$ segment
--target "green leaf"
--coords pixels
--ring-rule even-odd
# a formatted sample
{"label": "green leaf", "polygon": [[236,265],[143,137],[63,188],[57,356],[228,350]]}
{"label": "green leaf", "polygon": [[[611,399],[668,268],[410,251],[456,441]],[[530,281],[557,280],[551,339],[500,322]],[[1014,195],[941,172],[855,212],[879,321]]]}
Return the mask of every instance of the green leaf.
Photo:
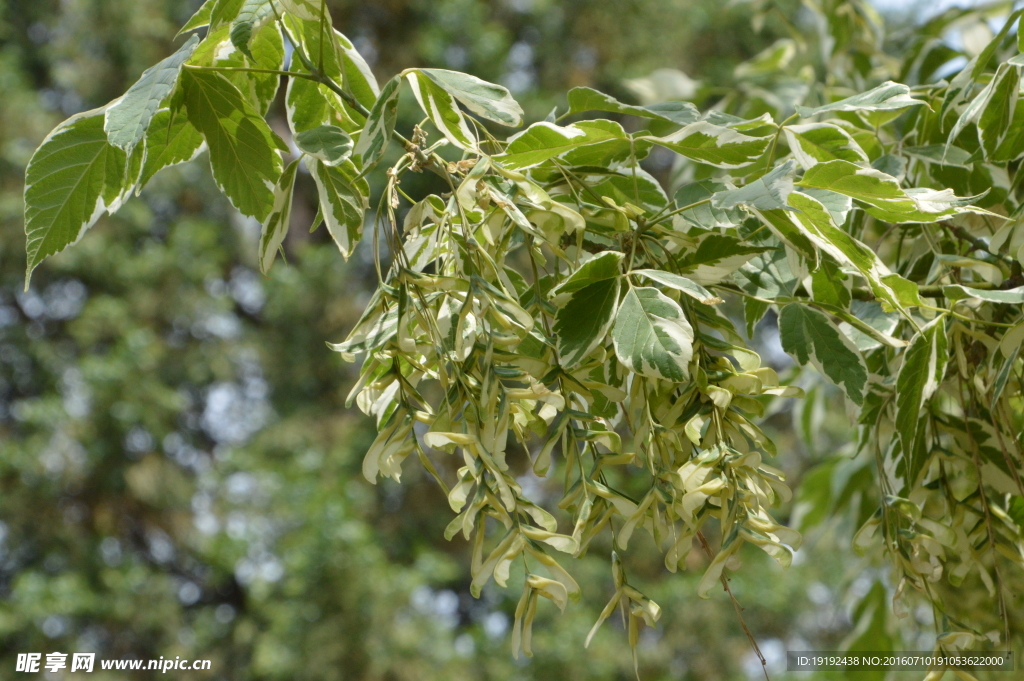
{"label": "green leaf", "polygon": [[[371,68],[350,40],[340,32],[334,31],[336,44],[340,47],[340,54],[345,85],[356,99],[360,103],[368,109],[372,107],[380,93],[380,88]],[[327,61],[325,58],[325,69]]]}
{"label": "green leaf", "polygon": [[978,133],[986,158],[990,159],[997,154],[997,150],[1011,132],[1016,133],[1010,124],[1013,122],[1021,84],[1021,67],[1004,64],[1000,66],[993,80],[989,96],[980,112],[977,125]]}
{"label": "green leaf", "polygon": [[733,73],[736,79],[746,79],[775,74],[789,64],[797,53],[797,45],[793,39],[781,39],[759,53],[749,60],[736,66]]}
{"label": "green leaf", "polygon": [[548,122],[541,122],[533,124],[523,131],[510,138],[504,153],[494,158],[509,168],[522,168],[539,164],[585,145],[616,138],[615,134],[605,129],[593,127],[582,128],[574,125],[563,127]]}
{"label": "green leaf", "polygon": [[828,190],[845,195],[865,204],[868,213],[881,220],[893,223],[928,223],[965,212],[985,212],[968,204],[980,197],[957,198],[951,190],[918,189],[906,190],[901,188],[897,179],[872,168],[865,168],[842,159],[818,164],[807,170],[797,186]]}
{"label": "green leaf", "polygon": [[907,146],[902,149],[903,153],[915,159],[931,164],[943,165],[971,169],[971,154],[959,147],[941,144],[917,146]]}
{"label": "green leaf", "polygon": [[193,160],[202,151],[204,139],[202,135],[189,121],[183,106],[158,111],[151,121],[145,143],[145,153],[142,171],[138,185],[143,188],[155,174],[164,168]]}
{"label": "green leaf", "polygon": [[301,151],[320,160],[330,166],[338,165],[350,157],[352,150],[352,140],[346,132],[337,126],[327,125],[323,125],[301,132],[294,137],[295,143]]}
{"label": "green leaf", "polygon": [[796,220],[785,211],[780,209],[755,211],[756,215],[785,246],[793,250],[801,256],[811,270],[817,269],[819,262],[819,254],[817,245]]}
{"label": "green leaf", "polygon": [[303,77],[290,77],[286,90],[286,109],[289,126],[293,136],[325,124],[337,126],[351,135],[362,130],[363,123],[358,123],[353,119],[337,94],[331,91],[321,84]]}
{"label": "green leaf", "polygon": [[[227,25],[212,30],[194,52],[189,65],[214,66],[221,68],[254,68],[276,70],[283,69],[285,54],[282,34],[276,23],[268,23],[255,32],[249,44],[250,56],[245,55],[230,42]],[[221,72],[250,102],[262,115],[266,115],[280,87],[280,77],[272,73],[263,73],[247,71]]]}
{"label": "green leaf", "polygon": [[[1008,131],[1010,121],[1014,115],[1018,98],[1016,89],[1020,87],[1021,72],[1020,67],[1012,63],[1000,63],[993,77],[967,105],[956,120],[946,139],[946,146],[950,145],[971,123],[978,122],[978,130],[985,153],[990,156]],[[981,135],[982,124],[979,119],[987,115],[984,125],[987,135]]]}
{"label": "green leaf", "polygon": [[955,301],[969,299],[981,300],[990,302],[1012,304],[1024,304],[1024,286],[1005,290],[986,290],[976,289],[961,285],[948,285],[943,287],[943,295],[949,299]]}
{"label": "green leaf", "polygon": [[625,257],[623,253],[615,251],[606,251],[592,258],[583,264],[563,281],[549,292],[549,297],[555,305],[562,305],[573,294],[589,286],[594,283],[620,277],[622,263]]}
{"label": "green leaf", "polygon": [[203,4],[193,15],[178,32],[175,36],[175,38],[179,37],[184,34],[207,26],[210,24],[213,9],[219,0],[206,0]]}
{"label": "green leaf", "polygon": [[104,128],[111,144],[130,152],[145,136],[151,121],[159,106],[170,94],[177,83],[182,66],[192,55],[200,41],[198,35],[193,35],[175,53],[143,72],[139,80],[129,88],[127,92],[106,110]]}
{"label": "green leaf", "polygon": [[618,206],[625,206],[628,202],[652,212],[657,212],[668,204],[669,200],[659,182],[642,168],[622,168],[617,171],[603,175],[596,173],[584,175],[582,179],[590,187],[589,198],[594,196],[611,198]]}
{"label": "green leaf", "polygon": [[767,249],[748,246],[735,237],[717,234],[711,234],[700,241],[696,250],[688,253],[680,259],[680,273],[704,286],[719,283],[742,266],[753,257]]}
{"label": "green leaf", "polygon": [[472,75],[454,71],[439,69],[418,69],[417,72],[428,78],[451,95],[471,112],[483,118],[506,126],[517,127],[522,124],[523,112],[519,104],[514,99],[506,88],[482,80]]}
{"label": "green leaf", "polygon": [[907,484],[914,485],[925,463],[920,457],[922,428],[918,427],[925,413],[925,405],[938,388],[944,376],[949,358],[944,317],[940,316],[931,322],[914,336],[903,355],[903,362],[896,379],[895,398],[896,414],[895,423],[907,467]]}
{"label": "green leaf", "polygon": [[[1018,160],[1024,153],[1024,99],[1018,98],[1014,108],[1013,119],[1009,124],[1007,133],[1003,138],[997,149],[989,155],[989,160],[993,162],[1009,162]],[[956,147],[951,147],[951,151]]]}
{"label": "green leaf", "polygon": [[424,113],[441,133],[452,143],[463,150],[472,151],[476,149],[476,138],[458,106],[455,98],[450,92],[419,70],[408,70],[403,74],[411,86],[416,99]]}
{"label": "green leaf", "polygon": [[556,338],[558,354],[563,367],[572,368],[585,358],[594,348],[603,343],[614,320],[620,292],[620,278],[615,277],[598,280],[568,294],[568,298],[555,314],[555,323],[553,329]]}
{"label": "green leaf", "polygon": [[[853,340],[861,352],[868,352],[884,344],[877,334],[890,338],[900,319],[898,314],[885,311],[880,303],[876,301],[853,300],[849,307],[853,320],[860,323],[855,327],[853,321],[840,323],[840,329]],[[879,332],[873,335],[863,328],[866,326]]]}
{"label": "green leaf", "polygon": [[261,272],[267,275],[289,228],[295,179],[298,166],[298,160],[294,160],[286,167],[275,189],[273,209],[262,228],[259,249],[259,256]]}
{"label": "green leaf", "polygon": [[832,259],[823,258],[817,270],[811,272],[812,296],[815,301],[825,303],[843,309],[848,309],[851,301],[851,295],[848,285],[844,283],[847,279],[846,275],[841,272]]}
{"label": "green leaf", "polygon": [[664,137],[641,137],[669,149],[692,160],[725,169],[735,169],[749,165],[762,157],[772,138],[750,136],[733,128],[720,126],[707,121],[700,121],[688,125],[676,132]]}
{"label": "green leaf", "polygon": [[814,109],[797,105],[796,110],[799,115],[805,118],[828,112],[851,111],[885,111],[898,110],[925,103],[914,99],[910,95],[910,88],[902,84],[888,81],[870,90]]}
{"label": "green leaf", "polygon": [[600,111],[637,116],[643,118],[681,125],[685,125],[696,122],[700,116],[699,112],[690,102],[668,102],[647,106],[637,106],[625,104],[608,95],[588,87],[575,87],[568,94],[569,113],[580,113],[590,111]]}
{"label": "green leaf", "polygon": [[210,151],[210,159],[215,181],[234,206],[242,213],[263,222],[274,206],[274,189],[282,173],[282,162],[279,150],[288,150],[286,146],[229,80],[218,73],[185,69],[181,77],[185,105],[189,121],[204,136]]}
{"label": "green leaf", "polygon": [[628,290],[619,309],[613,331],[613,337],[616,354],[621,362],[637,373],[654,378],[663,378],[680,382],[684,381],[689,374],[688,366],[692,357],[693,330],[678,304],[654,288],[641,287]]}
{"label": "green leaf", "polygon": [[585,166],[612,167],[627,166],[632,168],[647,156],[653,144],[645,140],[634,140],[625,131],[619,123],[603,119],[588,121],[580,121],[571,126],[586,132],[587,140],[578,147],[569,150],[560,156],[560,160],[571,166]]}
{"label": "green leaf", "polygon": [[723,302],[721,298],[713,295],[706,289],[690,279],[673,273],[658,270],[646,269],[632,270],[631,274],[642,276],[653,281],[684,293],[704,304],[715,304]]}
{"label": "green leaf", "polygon": [[891,272],[871,249],[836,226],[824,206],[814,198],[795,191],[790,197],[790,203],[796,210],[789,217],[810,240],[813,244],[833,257],[837,262],[849,265],[856,269],[864,276],[876,297],[888,303],[891,308],[898,309],[920,304],[915,284]]}
{"label": "green leaf", "polygon": [[786,200],[793,187],[792,175],[796,165],[795,161],[790,160],[743,187],[718,192],[711,197],[711,204],[714,208],[727,209],[743,206],[761,210],[782,209],[786,207]]}
{"label": "green leaf", "polygon": [[827,190],[811,188],[801,187],[795,190],[801,193],[812,197],[824,206],[829,212],[835,224],[841,226],[845,224],[846,219],[853,207],[853,200],[848,196]]}
{"label": "green leaf", "polygon": [[268,21],[275,17],[275,9],[278,14],[288,13],[301,19],[310,20],[319,19],[320,3],[313,0],[244,0],[238,13],[230,29],[230,38],[233,45],[241,52],[251,58],[255,57],[250,51],[250,42],[255,31]]}
{"label": "green leaf", "polygon": [[307,158],[307,165],[318,188],[320,208],[329,231],[344,258],[348,258],[361,238],[367,201],[368,190],[363,179],[357,180],[358,172],[351,160],[344,162],[338,167],[331,167],[318,160]]}
{"label": "green leaf", "polygon": [[396,76],[386,83],[370,112],[353,153],[361,156],[364,169],[369,169],[376,165],[383,155],[394,131],[397,119],[397,110],[401,81],[401,76]]}
{"label": "green leaf", "polygon": [[130,192],[133,182],[127,176],[128,156],[124,151],[110,144],[104,129],[104,108],[75,115],[63,122],[48,135],[33,155],[27,167],[24,198],[27,264],[26,289],[34,268],[46,258],[77,242],[92,225],[103,215],[117,210]]}
{"label": "green leaf", "polygon": [[839,159],[862,164],[868,163],[868,157],[848,132],[837,126],[826,123],[810,123],[810,124],[786,126],[783,130],[793,155],[805,170],[818,163]]}
{"label": "green leaf", "polygon": [[847,396],[859,406],[863,402],[867,380],[867,368],[856,346],[822,313],[809,307],[795,303],[791,303],[782,308],[779,318],[779,327],[783,349],[803,365],[809,362],[836,385],[842,388]]}
{"label": "green leaf", "polygon": [[[322,54],[323,60],[323,72],[340,84],[366,109],[372,108],[379,94],[380,89],[370,67],[345,35],[331,28],[329,15],[323,31],[319,20],[302,20],[289,16],[284,20],[290,27],[292,35],[296,36],[305,52],[318,64]],[[362,121],[362,116],[348,104],[339,102],[339,106],[346,112],[345,117]],[[289,67],[292,71],[306,72],[305,66],[296,58]],[[324,92],[331,93],[337,99],[337,95],[321,86]],[[355,131],[347,126],[343,126],[349,132]],[[321,50],[321,38],[325,39]]]}
{"label": "green leaf", "polygon": [[218,0],[213,6],[210,18],[210,27],[211,31],[216,30],[235,19],[239,13],[245,0]]}
{"label": "green leaf", "polygon": [[[676,207],[681,208],[688,206],[694,206],[678,214],[680,218],[692,225],[708,229],[715,229],[721,227],[735,227],[745,219],[746,215],[743,211],[736,209],[725,210],[715,207],[709,199],[716,193],[728,190],[728,186],[719,181],[708,179],[684,185],[677,190],[674,199]],[[703,202],[699,205],[692,205]]]}

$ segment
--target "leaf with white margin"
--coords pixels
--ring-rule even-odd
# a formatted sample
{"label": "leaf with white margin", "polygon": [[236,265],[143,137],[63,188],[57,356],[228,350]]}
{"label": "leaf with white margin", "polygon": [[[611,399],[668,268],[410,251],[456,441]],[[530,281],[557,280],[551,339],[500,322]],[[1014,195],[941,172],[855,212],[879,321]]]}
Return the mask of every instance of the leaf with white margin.
{"label": "leaf with white margin", "polygon": [[750,247],[735,237],[718,234],[710,234],[701,240],[696,249],[688,253],[680,259],[680,273],[697,283],[705,286],[719,283],[741,267],[755,255],[764,251],[764,248]]}
{"label": "leaf with white margin", "polygon": [[[249,44],[254,32],[267,21],[274,18],[276,13],[282,15],[286,12],[301,19],[308,20],[319,19],[320,9],[320,3],[313,0],[244,0],[242,5],[235,19],[231,25],[230,34],[231,42],[244,54],[250,57]],[[331,25],[328,17],[328,26]]]}
{"label": "leaf with white margin", "polygon": [[493,158],[511,168],[523,168],[535,165],[556,157],[581,146],[615,138],[614,134],[604,130],[591,128],[586,130],[573,125],[562,127],[546,121],[533,124],[523,131],[510,138],[504,153]]}
{"label": "leaf with white margin", "polygon": [[358,173],[352,161],[347,161],[336,167],[328,166],[318,159],[307,158],[306,164],[318,188],[320,209],[329,232],[345,259],[349,257],[361,238],[367,201],[368,189],[363,179],[357,179]]}
{"label": "leaf with white margin", "polygon": [[675,205],[679,208],[691,207],[678,214],[678,218],[692,225],[708,229],[723,227],[730,228],[735,227],[747,217],[743,210],[726,210],[715,208],[709,200],[714,194],[729,189],[728,185],[718,180],[707,179],[681,186],[676,192],[674,197]]}
{"label": "leaf with white margin", "polygon": [[883,337],[890,337],[895,330],[900,320],[899,315],[885,311],[880,303],[875,301],[852,300],[850,307],[850,312],[853,320],[861,323],[861,328],[854,326],[853,322],[842,322],[839,326],[840,330],[852,339],[861,352],[866,352],[882,346],[883,342],[878,335],[869,334],[863,325],[878,332]]}
{"label": "leaf with white margin", "polygon": [[949,359],[944,316],[939,316],[916,334],[903,354],[903,364],[898,373],[895,386],[896,428],[907,468],[907,483],[914,485],[925,463],[919,456],[921,431],[919,425],[924,413],[926,403],[936,391],[943,378]]}
{"label": "leaf with white margin", "polygon": [[818,371],[844,390],[845,394],[855,403],[859,405],[863,402],[868,375],[867,368],[857,347],[822,313],[810,307],[796,303],[790,303],[783,307],[778,318],[782,348],[802,365],[812,363]]}
{"label": "leaf with white margin", "polygon": [[620,361],[636,373],[653,378],[662,378],[682,382],[689,376],[689,365],[693,351],[693,330],[678,303],[667,297],[655,288],[640,287],[629,289],[619,308],[613,331],[613,337],[616,354]]}
{"label": "leaf with white margin", "polygon": [[1021,84],[1021,66],[1001,65],[993,80],[991,94],[980,113],[977,124],[978,134],[987,159],[993,159],[1006,137],[1018,132],[1012,128]]}
{"label": "leaf with white margin", "polygon": [[242,95],[227,78],[218,73],[185,69],[181,76],[184,101],[189,120],[204,137],[210,150],[210,160],[215,181],[232,204],[243,214],[264,221],[272,210],[274,202],[274,190],[280,177],[283,164],[279,150],[287,150],[287,146],[270,128],[263,118]]}
{"label": "leaf with white margin", "polygon": [[471,75],[454,71],[430,68],[416,70],[421,74],[427,77],[450,94],[471,112],[485,119],[510,127],[517,127],[522,124],[523,114],[522,108],[505,87],[488,82]]}
{"label": "leaf with white margin", "polygon": [[555,313],[555,325],[553,329],[562,367],[569,369],[579,364],[594,348],[603,343],[615,318],[615,309],[618,303],[618,291],[620,291],[620,280],[616,278],[599,281],[569,295],[568,299]]}
{"label": "leaf with white margin", "polygon": [[568,94],[569,113],[580,113],[588,111],[600,111],[637,116],[643,118],[684,125],[696,122],[700,117],[700,113],[694,105],[688,102],[674,101],[642,106],[624,104],[611,96],[589,87],[575,87]]}
{"label": "leaf with white margin", "polygon": [[631,274],[642,276],[648,279],[684,293],[704,304],[710,305],[724,302],[721,298],[713,295],[706,289],[690,279],[670,272],[648,269],[632,270]]}
{"label": "leaf with white margin", "polygon": [[[263,26],[254,33],[249,46],[251,57],[240,51],[231,43],[226,24],[212,30],[197,47],[185,70],[190,66],[216,67],[220,69],[238,69],[233,71],[223,70],[219,73],[234,84],[262,115],[266,115],[280,88],[280,77],[272,71],[284,68],[285,54],[284,38],[277,24],[271,23]],[[258,69],[268,69],[271,73],[263,73]],[[245,70],[255,67],[256,71]]]}
{"label": "leaf with white margin", "polygon": [[868,163],[868,157],[848,132],[837,126],[827,123],[812,123],[801,125],[791,125],[783,128],[787,142],[795,158],[805,170],[817,163],[839,159],[857,163]]}
{"label": "leaf with white margin", "polygon": [[[288,123],[293,136],[325,124],[337,126],[351,134],[357,133],[363,129],[365,122],[358,122],[352,118],[338,95],[321,84],[302,77],[292,77],[288,79],[285,100]],[[298,70],[297,65],[292,65],[293,70]]]}
{"label": "leaf with white margin", "polygon": [[727,209],[743,206],[761,210],[786,209],[786,201],[793,187],[793,173],[796,167],[796,161],[789,160],[760,178],[740,188],[721,191],[714,194],[711,198],[712,208]]}
{"label": "leaf with white margin", "polygon": [[213,9],[219,0],[206,0],[203,4],[192,16],[178,32],[175,36],[175,39],[188,32],[209,26],[211,19]]}
{"label": "leaf with white margin", "polygon": [[571,368],[580,362],[596,347],[604,341],[615,319],[620,289],[620,270],[623,254],[615,252],[607,252],[590,260],[561,285],[552,291],[552,299],[559,307],[555,315],[554,331],[559,356],[564,367]]}
{"label": "leaf with white margin", "polygon": [[259,258],[261,272],[265,275],[269,272],[278,251],[287,233],[290,224],[291,210],[298,159],[289,164],[284,171],[275,189],[275,199],[273,209],[267,221],[263,224],[259,247]]}
{"label": "leaf with white margin", "polygon": [[826,252],[839,262],[847,264],[855,268],[865,277],[875,296],[897,310],[920,304],[916,284],[892,272],[870,248],[836,226],[824,206],[814,198],[795,191],[790,197],[790,205],[797,210],[789,214],[790,219],[815,246]]}
{"label": "leaf with white margin", "polygon": [[193,35],[176,52],[145,71],[137,82],[130,87],[127,92],[106,110],[104,128],[111,144],[129,152],[144,138],[151,122],[161,103],[169,96],[176,85],[183,64],[190,58],[200,41],[198,35]]}
{"label": "leaf with white margin", "polygon": [[102,214],[116,212],[134,185],[127,177],[128,155],[122,150],[110,144],[103,128],[105,108],[101,108],[75,115],[57,126],[43,141],[30,160],[26,172],[24,201],[27,263],[26,290],[33,269],[46,258],[77,242]]}
{"label": "leaf with white margin", "polygon": [[1024,286],[1003,290],[983,290],[961,285],[948,285],[943,287],[943,295],[952,301],[965,300],[980,300],[990,302],[1010,304],[1024,304]]}
{"label": "leaf with white margin", "polygon": [[865,168],[844,160],[836,160],[817,164],[807,170],[802,179],[796,183],[798,187],[821,189],[843,194],[866,205],[865,211],[878,219],[894,223],[928,223],[966,212],[992,214],[969,204],[981,197],[957,197],[950,189],[940,190],[920,188],[904,190],[896,178],[872,168]]}
{"label": "leaf with white margin", "polygon": [[1000,65],[991,81],[983,88],[974,97],[964,108],[950,132],[945,146],[949,147],[969,124],[977,120],[990,101],[996,94],[997,87],[1001,84],[1005,85],[1008,76],[1015,74],[1019,82],[1020,70],[1016,65],[1004,63]]}
{"label": "leaf with white margin", "polygon": [[155,174],[164,168],[190,161],[197,157],[204,148],[204,140],[202,135],[188,120],[187,115],[183,107],[160,110],[152,119],[146,139],[143,166],[137,187],[137,192],[141,190]]}
{"label": "leaf with white margin", "polygon": [[666,137],[642,137],[637,139],[644,139],[669,149],[692,160],[725,169],[735,169],[749,165],[761,157],[769,145],[771,138],[750,136],[729,127],[725,127],[706,121],[699,121],[688,125]]}
{"label": "leaf with white margin", "polygon": [[477,142],[474,134],[464,117],[453,95],[434,80],[415,68],[402,73],[411,86],[415,97],[424,113],[441,133],[452,143],[463,150],[475,151]]}
{"label": "leaf with white margin", "polygon": [[617,122],[603,119],[574,122],[573,127],[583,130],[587,135],[587,139],[578,147],[571,149],[560,155],[559,159],[571,166],[584,166],[617,167],[624,165],[632,167],[648,155],[653,144],[645,140],[634,140]]}
{"label": "leaf with white margin", "polygon": [[848,196],[827,190],[814,188],[799,187],[794,190],[813,198],[823,205],[829,212],[836,225],[844,225],[847,217],[853,208],[853,200]]}
{"label": "leaf with white margin", "polygon": [[911,98],[909,86],[888,81],[870,90],[829,104],[813,108],[797,106],[796,110],[799,115],[805,118],[823,113],[841,111],[847,112],[854,111],[885,111],[896,110],[924,104],[924,102]]}
{"label": "leaf with white margin", "polygon": [[560,306],[567,302],[572,295],[594,283],[611,279],[618,278],[621,274],[621,265],[625,257],[623,253],[615,251],[606,251],[589,259],[558,285],[549,292],[549,298],[555,305]]}
{"label": "leaf with white margin", "polygon": [[[289,16],[284,19],[290,27],[291,33],[299,40],[307,55],[314,56],[317,62],[323,56],[323,72],[329,74],[349,92],[357,101],[368,109],[372,107],[380,91],[378,84],[371,68],[349,39],[341,32],[330,29],[330,17],[329,14],[323,31],[319,20],[302,20]],[[290,69],[305,72],[305,68],[300,60],[293,60]],[[322,51],[320,45],[322,36],[326,39]]]}
{"label": "leaf with white margin", "polygon": [[361,156],[364,170],[372,168],[382,157],[394,131],[397,119],[397,110],[401,81],[400,76],[396,76],[386,83],[371,110],[355,147],[353,153]]}

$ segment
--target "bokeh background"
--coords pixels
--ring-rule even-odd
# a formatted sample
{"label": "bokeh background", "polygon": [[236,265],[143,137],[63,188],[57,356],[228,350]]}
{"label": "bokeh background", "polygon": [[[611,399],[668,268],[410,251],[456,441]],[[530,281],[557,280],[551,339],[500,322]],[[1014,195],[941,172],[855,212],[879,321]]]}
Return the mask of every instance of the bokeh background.
{"label": "bokeh background", "polygon": [[[179,679],[312,681],[613,680],[634,678],[625,632],[613,617],[586,651],[582,640],[612,590],[606,545],[572,566],[585,595],[563,615],[542,606],[535,630],[535,658],[514,662],[507,639],[518,592],[489,585],[479,601],[470,597],[467,546],[442,537],[451,513],[440,490],[412,464],[403,483],[368,484],[360,474],[361,457],[373,436],[371,422],[343,405],[356,370],[324,345],[344,338],[376,280],[366,243],[345,264],[323,230],[308,232],[315,211],[311,179],[302,175],[286,255],[265,278],[256,265],[259,226],[239,217],[216,192],[203,159],[165,172],[139,197],[92,229],[79,245],[42,265],[23,292],[22,174],[33,149],[59,120],[116,98],[145,68],[171,51],[175,32],[199,5],[199,0],[0,0],[0,678],[12,678],[17,652],[96,652],[100,658],[208,657],[212,672],[176,673]],[[630,101],[669,94],[706,101],[737,82],[732,69],[781,37],[799,2],[784,0],[756,33],[746,4],[704,0],[328,0],[337,27],[349,36],[382,80],[408,66],[453,67],[508,86],[534,120],[563,105],[567,88],[586,84]],[[814,529],[789,571],[750,552],[731,583],[775,678],[783,678],[785,649],[883,648],[919,643],[889,621],[887,572],[878,562],[856,556],[828,524]],[[711,681],[764,677],[729,600],[722,592],[703,602],[694,593],[704,562],[695,550],[689,572],[669,575],[649,537],[638,537],[626,568],[665,611],[658,628],[643,631],[639,657],[642,678]],[[870,473],[849,458],[850,422],[835,396],[810,377],[790,376],[813,390],[800,405],[781,404],[768,421],[781,450],[777,462],[797,482],[845,466],[851,478]],[[817,485],[781,516],[810,526],[830,505],[828,485]],[[878,2],[896,25],[912,22],[953,3]],[[766,359],[791,372],[767,324],[759,332]],[[559,482],[526,477],[520,482],[539,500],[552,497]],[[653,155],[650,170],[666,175],[670,161]],[[280,101],[270,117],[279,132],[286,132]],[[128,672],[96,672],[96,680],[132,678]]]}

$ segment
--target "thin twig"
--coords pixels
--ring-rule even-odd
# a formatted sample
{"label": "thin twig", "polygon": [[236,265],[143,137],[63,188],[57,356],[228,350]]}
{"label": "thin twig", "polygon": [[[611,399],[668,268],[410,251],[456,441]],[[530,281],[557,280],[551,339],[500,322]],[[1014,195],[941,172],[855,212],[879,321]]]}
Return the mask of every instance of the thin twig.
{"label": "thin twig", "polygon": [[[769,675],[767,669],[767,662],[759,648],[755,638],[744,621],[742,614],[743,608],[732,592],[730,587],[724,569],[719,579],[720,580],[726,593],[728,594],[731,600],[742,628],[750,644],[752,649],[762,665],[762,669],[765,675],[766,681],[770,681]],[[710,560],[714,560],[715,554],[702,531],[698,531],[697,536],[705,552]]]}

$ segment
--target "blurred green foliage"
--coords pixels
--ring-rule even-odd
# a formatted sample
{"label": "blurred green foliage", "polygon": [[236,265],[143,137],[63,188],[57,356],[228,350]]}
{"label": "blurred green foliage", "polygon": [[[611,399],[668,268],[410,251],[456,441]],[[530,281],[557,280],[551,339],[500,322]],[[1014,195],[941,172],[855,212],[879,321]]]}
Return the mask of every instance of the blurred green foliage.
{"label": "blurred green foliage", "polygon": [[[180,0],[5,0],[0,3],[0,465],[0,667],[7,678],[18,652],[97,652],[99,658],[212,658],[213,672],[179,673],[176,679],[293,680],[628,679],[634,674],[621,624],[604,627],[588,652],[581,642],[612,587],[607,563],[594,556],[575,569],[585,602],[562,617],[542,608],[533,660],[513,662],[506,640],[515,597],[489,587],[478,602],[469,596],[468,547],[441,539],[450,517],[441,490],[410,466],[411,484],[369,486],[358,472],[373,426],[343,406],[354,371],[323,343],[343,337],[366,301],[373,271],[364,249],[345,265],[323,231],[306,234],[314,212],[309,176],[286,247],[288,263],[263,279],[255,262],[257,227],[235,217],[200,162],[176,169],[35,274],[31,290],[23,292],[22,175],[31,151],[60,119],[120,95],[144,68],[169,52],[173,35],[199,3]],[[755,34],[744,6],[728,9],[716,0],[410,0],[330,3],[332,14],[382,77],[414,64],[456,68],[510,86],[532,120],[544,116],[571,86],[588,85],[627,98],[643,91],[622,84],[666,66],[701,80],[696,96],[709,97],[734,82],[733,67],[787,33],[786,23],[772,20]],[[733,582],[747,624],[776,669],[784,649],[836,649],[861,617],[874,618],[872,645],[896,646],[881,569],[859,560],[824,527],[787,572],[751,551]],[[657,630],[647,630],[641,644],[642,678],[710,681],[761,676],[729,598],[700,602],[693,592],[705,560],[694,551],[691,572],[667,576],[654,545],[649,542],[628,567],[666,614]],[[778,413],[769,420],[782,453],[778,465],[797,478],[824,452],[837,453],[850,435],[837,395],[807,377],[814,391],[797,414]],[[830,504],[826,475],[804,495],[819,512]],[[838,460],[835,465],[861,476],[862,463]],[[94,679],[131,678],[127,672],[96,672]],[[543,498],[549,482],[523,478]]]}

